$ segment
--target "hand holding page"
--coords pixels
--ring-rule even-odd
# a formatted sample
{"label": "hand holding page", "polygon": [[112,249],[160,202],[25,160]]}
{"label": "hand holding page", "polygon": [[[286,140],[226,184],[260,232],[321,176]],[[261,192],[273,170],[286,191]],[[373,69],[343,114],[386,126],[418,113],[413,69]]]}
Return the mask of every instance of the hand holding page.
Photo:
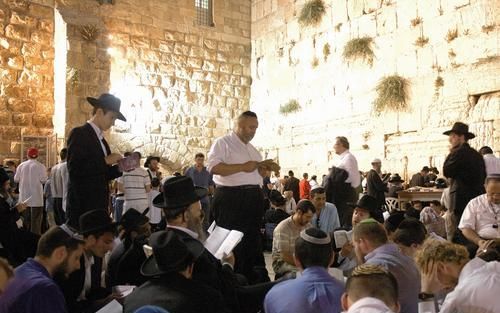
{"label": "hand holding page", "polygon": [[204,245],[206,249],[210,251],[217,259],[222,259],[224,255],[228,255],[241,240],[244,234],[241,232],[234,230],[230,230],[217,226],[214,227],[210,226],[211,232]]}
{"label": "hand holding page", "polygon": [[334,232],[334,238],[336,246],[336,248],[342,248],[347,242],[351,242],[352,240],[352,231],[340,230],[338,230]]}

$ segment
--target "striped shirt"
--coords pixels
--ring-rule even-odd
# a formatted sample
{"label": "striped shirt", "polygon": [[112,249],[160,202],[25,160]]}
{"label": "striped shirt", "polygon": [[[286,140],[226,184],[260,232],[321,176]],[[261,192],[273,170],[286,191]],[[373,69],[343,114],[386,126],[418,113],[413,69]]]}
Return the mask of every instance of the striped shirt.
{"label": "striped shirt", "polygon": [[142,168],[137,168],[131,171],[123,173],[122,177],[118,178],[119,183],[123,184],[124,192],[124,202],[123,213],[125,213],[129,208],[133,208],[142,213],[145,209],[149,207],[149,200],[148,196],[146,192],[146,186],[150,186],[151,182],[148,174],[146,170]]}

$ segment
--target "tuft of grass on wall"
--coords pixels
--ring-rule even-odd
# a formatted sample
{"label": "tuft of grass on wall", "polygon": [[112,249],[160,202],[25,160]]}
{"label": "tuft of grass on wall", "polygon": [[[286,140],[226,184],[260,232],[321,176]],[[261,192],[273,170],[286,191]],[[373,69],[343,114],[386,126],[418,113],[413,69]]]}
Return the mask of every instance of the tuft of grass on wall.
{"label": "tuft of grass on wall", "polygon": [[415,45],[419,47],[423,47],[424,46],[429,42],[429,38],[422,35],[423,36],[419,36],[415,42]]}
{"label": "tuft of grass on wall", "polygon": [[373,65],[374,53],[372,48],[373,38],[366,36],[366,37],[351,39],[353,40],[348,41],[344,47],[343,54],[343,59],[348,60],[362,59],[366,61],[371,67],[372,63]]}
{"label": "tuft of grass on wall", "polygon": [[323,47],[323,57],[325,62],[327,61],[328,57],[331,53],[331,51],[329,43],[325,43]]}
{"label": "tuft of grass on wall", "polygon": [[405,111],[408,107],[409,89],[409,83],[407,79],[398,75],[391,75],[383,78],[379,81],[376,87],[377,97],[374,102],[374,110],[379,113],[385,111],[397,111],[395,112]]}
{"label": "tuft of grass on wall", "polygon": [[454,29],[452,29],[448,30],[446,37],[447,38],[445,38],[448,43],[452,41],[458,37],[458,29],[456,28]]}
{"label": "tuft of grass on wall", "polygon": [[301,108],[299,102],[295,99],[291,99],[286,103],[282,105],[281,105],[279,110],[281,114],[285,115],[293,113],[301,110]]}
{"label": "tuft of grass on wall", "polygon": [[310,0],[305,3],[301,11],[298,19],[300,24],[304,26],[311,26],[316,25],[321,22],[322,17],[326,12],[326,8],[325,4],[323,0]]}

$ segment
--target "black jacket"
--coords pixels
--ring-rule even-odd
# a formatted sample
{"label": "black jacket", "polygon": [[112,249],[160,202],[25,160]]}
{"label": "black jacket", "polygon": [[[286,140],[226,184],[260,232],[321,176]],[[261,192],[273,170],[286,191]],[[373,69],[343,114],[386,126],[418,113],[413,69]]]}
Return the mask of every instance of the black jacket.
{"label": "black jacket", "polygon": [[336,167],[332,167],[329,174],[325,177],[325,181],[324,185],[326,196],[326,201],[335,204],[338,208],[340,204],[345,204],[349,197],[350,193],[352,189],[351,184],[345,182],[348,177],[348,172],[341,168]]}
{"label": "black jacket", "polygon": [[[109,181],[122,175],[117,166],[108,166],[105,161],[105,158],[100,141],[91,125],[87,122],[84,126],[73,128],[68,138],[68,154],[67,163],[69,174],[69,183],[67,201],[67,209],[70,224],[78,229],[78,220],[81,214],[94,209],[107,209],[109,201]],[[111,152],[106,141],[103,140],[108,156]]]}
{"label": "black jacket", "polygon": [[293,196],[296,202],[298,203],[300,200],[300,195],[299,186],[300,180],[294,177],[289,177],[285,183],[284,187],[284,191],[293,191]]}
{"label": "black jacket", "polygon": [[377,199],[377,203],[379,204],[379,208],[385,205],[385,194],[388,190],[387,186],[382,180],[377,172],[373,169],[368,172],[367,177],[367,194]]}
{"label": "black jacket", "polygon": [[171,273],[150,280],[135,290],[125,299],[124,308],[124,313],[132,313],[143,306],[148,305],[152,305],[160,307],[171,313],[221,313],[228,312],[224,305],[221,294],[212,288],[196,280],[188,279],[177,273]]}
{"label": "black jacket", "polygon": [[106,286],[111,287],[118,285],[132,285],[139,286],[146,282],[147,278],[140,273],[140,268],[142,264],[146,259],[146,255],[144,254],[143,245],[149,241],[143,235],[131,242],[127,239],[116,247],[112,252],[108,261],[108,265],[106,273]]}
{"label": "black jacket", "polygon": [[468,202],[475,197],[485,193],[484,184],[486,173],[484,159],[476,150],[472,148],[466,143],[452,149],[446,159],[443,166],[443,172],[444,176],[451,179],[450,188],[450,206],[459,221]]}

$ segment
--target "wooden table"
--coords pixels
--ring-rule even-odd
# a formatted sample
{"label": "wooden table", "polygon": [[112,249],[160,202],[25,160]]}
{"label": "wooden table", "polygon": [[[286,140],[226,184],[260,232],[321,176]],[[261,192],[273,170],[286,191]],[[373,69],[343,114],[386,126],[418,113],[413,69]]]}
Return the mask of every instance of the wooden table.
{"label": "wooden table", "polygon": [[404,202],[414,201],[415,200],[419,200],[423,202],[428,202],[436,200],[440,202],[443,190],[444,189],[430,189],[432,190],[418,191],[410,191],[404,190],[398,192],[398,197],[399,207],[401,211],[404,207],[402,206]]}

